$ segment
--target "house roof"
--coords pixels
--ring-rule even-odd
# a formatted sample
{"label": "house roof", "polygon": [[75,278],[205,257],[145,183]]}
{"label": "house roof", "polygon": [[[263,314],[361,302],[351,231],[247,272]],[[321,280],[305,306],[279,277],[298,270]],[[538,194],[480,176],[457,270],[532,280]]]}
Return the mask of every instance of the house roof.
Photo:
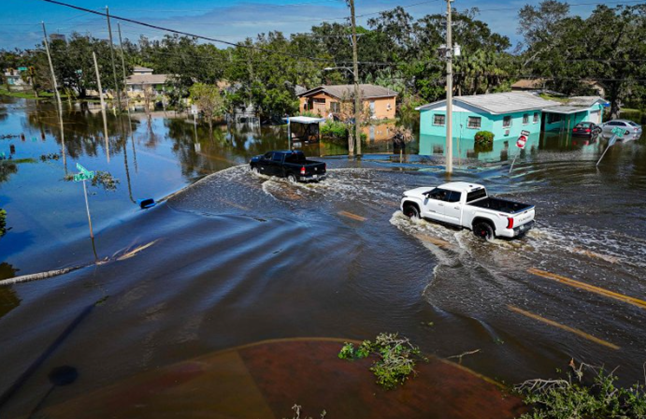
{"label": "house roof", "polygon": [[565,114],[570,114],[588,111],[593,106],[598,103],[605,105],[608,105],[607,101],[599,96],[578,96],[569,98],[566,102],[556,106],[550,106],[543,109],[543,111],[550,113]]}
{"label": "house roof", "polygon": [[605,105],[609,103],[609,102],[599,96],[577,96],[569,98],[567,103],[571,105],[582,106],[590,107],[600,102]]}
{"label": "house roof", "polygon": [[518,89],[525,90],[529,90],[538,89],[542,88],[546,80],[541,78],[539,79],[522,79],[518,81],[511,85],[512,90],[516,90]]}
{"label": "house roof", "polygon": [[128,77],[126,83],[128,85],[164,84],[168,79],[170,75],[162,74],[136,74]]}
{"label": "house roof", "polygon": [[291,123],[312,124],[317,124],[326,120],[325,118],[318,118],[303,116],[296,116],[292,117],[284,118],[287,120]]}
{"label": "house roof", "polygon": [[[310,96],[319,93],[324,93],[339,99],[348,99],[354,97],[354,85],[350,84],[351,85],[338,85],[320,86],[298,94],[299,97]],[[385,97],[393,97],[398,95],[398,93],[390,89],[384,87],[368,84],[359,84],[361,99],[369,99]]]}
{"label": "house roof", "polygon": [[[502,114],[525,111],[538,110],[551,106],[559,105],[559,102],[552,101],[543,99],[535,95],[524,92],[508,92],[501,93],[453,97],[453,103],[460,103],[486,112],[492,114]],[[416,110],[424,110],[434,108],[446,102],[446,100],[440,101],[418,107]]]}
{"label": "house roof", "polygon": [[150,68],[140,66],[136,66],[133,68],[133,72],[153,72],[154,70]]}

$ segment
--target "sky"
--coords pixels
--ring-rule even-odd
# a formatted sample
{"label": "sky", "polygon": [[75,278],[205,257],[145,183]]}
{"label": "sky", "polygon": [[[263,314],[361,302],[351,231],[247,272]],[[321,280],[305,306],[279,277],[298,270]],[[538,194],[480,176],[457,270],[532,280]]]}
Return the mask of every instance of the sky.
{"label": "sky", "polygon": [[[342,22],[350,13],[343,0],[130,0],[60,0],[67,3],[103,12],[108,4],[112,15],[126,17],[166,27],[233,42],[275,30],[281,31],[285,34],[308,32],[310,28],[323,22]],[[98,38],[107,38],[108,32],[105,18],[38,0],[3,0],[3,6],[0,10],[0,49],[32,48],[42,40],[41,20],[46,23],[48,33],[62,33],[68,35],[75,31],[84,34],[88,32]],[[537,4],[540,0],[455,0],[452,4],[458,11],[477,6],[481,11],[478,18],[488,23],[492,31],[508,36],[514,45],[520,40],[517,31],[518,10],[526,4]],[[446,2],[442,0],[356,0],[356,15],[369,15],[358,18],[358,24],[365,25],[367,19],[379,12],[401,6],[417,19],[427,14],[443,13],[446,9]],[[125,22],[121,24],[124,38],[136,40],[143,34],[151,39],[161,39],[165,33]],[[593,0],[571,0],[572,4],[583,3],[571,8],[573,14],[588,15],[593,8]],[[113,31],[116,37],[116,23],[113,23]]]}

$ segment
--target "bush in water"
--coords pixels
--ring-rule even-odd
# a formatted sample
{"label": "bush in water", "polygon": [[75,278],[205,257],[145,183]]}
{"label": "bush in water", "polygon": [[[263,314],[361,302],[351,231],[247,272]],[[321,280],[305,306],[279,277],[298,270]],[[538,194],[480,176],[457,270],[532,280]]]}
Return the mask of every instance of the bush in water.
{"label": "bush in water", "polygon": [[[628,389],[614,386],[618,378],[611,373],[606,373],[603,368],[595,369],[584,364],[576,366],[572,360],[569,367],[573,370],[568,373],[566,379],[547,380],[541,379],[529,380],[515,387],[516,392],[525,398],[525,403],[533,406],[533,410],[522,415],[519,419],[554,419],[621,418],[642,419],[646,418],[646,388],[638,383]],[[583,368],[591,369],[597,372],[590,385],[583,384]]]}
{"label": "bush in water", "polygon": [[371,355],[375,355],[377,358],[370,369],[377,379],[376,383],[387,389],[394,389],[399,385],[403,385],[411,374],[417,374],[414,368],[416,364],[415,359],[416,358],[428,361],[428,359],[422,356],[419,348],[411,344],[408,338],[400,337],[396,334],[381,333],[376,338],[374,343],[368,340],[364,340],[357,349],[352,343],[345,343],[338,355],[339,359],[352,360],[366,358]]}
{"label": "bush in water", "polygon": [[475,135],[474,139],[476,144],[491,144],[493,141],[494,135],[492,132],[486,131],[478,131]]}

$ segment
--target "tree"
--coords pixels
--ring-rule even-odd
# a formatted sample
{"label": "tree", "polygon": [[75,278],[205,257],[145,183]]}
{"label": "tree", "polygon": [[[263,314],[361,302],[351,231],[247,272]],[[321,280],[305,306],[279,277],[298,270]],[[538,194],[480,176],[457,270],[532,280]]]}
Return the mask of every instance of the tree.
{"label": "tree", "polygon": [[218,116],[222,116],[223,105],[223,101],[217,86],[199,83],[195,83],[190,89],[190,97],[192,101],[202,113],[204,117],[207,121],[209,126],[209,132],[212,133],[213,119]]}
{"label": "tree", "polygon": [[[646,53],[646,43],[635,41],[642,39],[646,29],[646,5],[608,7],[604,5],[598,5],[588,18],[570,17],[566,14],[568,8],[566,3],[559,3],[552,0],[545,0],[536,8],[529,6],[524,7],[519,14],[521,20],[526,19],[528,23],[522,28],[526,49],[523,54],[525,71],[548,80],[549,87],[569,95],[586,92],[589,88],[588,83],[594,81],[605,88],[607,99],[611,102],[610,113],[612,118],[618,117],[621,103],[644,94],[641,81],[646,75],[646,63],[641,59]],[[550,14],[551,18],[544,18],[538,13],[542,10]]]}

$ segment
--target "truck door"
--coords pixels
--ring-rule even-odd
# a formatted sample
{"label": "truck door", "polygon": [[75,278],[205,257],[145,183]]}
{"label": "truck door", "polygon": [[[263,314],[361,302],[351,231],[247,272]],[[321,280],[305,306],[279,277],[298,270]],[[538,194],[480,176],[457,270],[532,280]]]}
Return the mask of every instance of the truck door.
{"label": "truck door", "polygon": [[271,175],[271,166],[272,152],[266,152],[258,161],[258,168],[260,173],[267,175]]}
{"label": "truck door", "polygon": [[438,188],[435,188],[428,193],[425,200],[423,202],[422,217],[441,221],[445,221],[444,208],[446,203],[445,199],[450,193],[450,191]]}
{"label": "truck door", "polygon": [[271,173],[267,173],[274,176],[283,176],[283,165],[282,163],[284,154],[279,152],[274,152],[273,155],[272,160],[270,164],[270,169]]}
{"label": "truck door", "polygon": [[444,203],[443,210],[443,214],[445,217],[445,221],[452,224],[459,225],[461,224],[461,207],[460,203],[461,193],[462,192],[450,191]]}

